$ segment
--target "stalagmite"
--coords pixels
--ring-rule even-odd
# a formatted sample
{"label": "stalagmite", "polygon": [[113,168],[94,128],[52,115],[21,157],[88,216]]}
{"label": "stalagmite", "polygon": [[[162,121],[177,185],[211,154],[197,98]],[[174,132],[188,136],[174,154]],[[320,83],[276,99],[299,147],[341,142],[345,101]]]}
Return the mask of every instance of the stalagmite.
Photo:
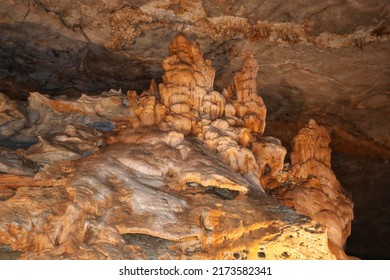
{"label": "stalagmite", "polygon": [[241,71],[236,73],[230,86],[221,94],[213,88],[215,73],[210,61],[204,58],[198,45],[179,33],[169,46],[169,56],[162,62],[165,73],[160,84],[152,81],[149,89],[140,94],[130,89],[126,94],[113,90],[94,96],[83,95],[79,98],[71,99],[63,96],[52,99],[37,92],[31,93],[26,106],[21,107],[1,94],[0,117],[7,120],[0,123],[2,139],[11,139],[17,133],[30,140],[28,147],[0,149],[0,219],[0,243],[22,252],[24,259],[323,259],[347,258],[341,250],[350,232],[350,224],[353,217],[352,203],[344,194],[330,166],[329,134],[313,121],[294,140],[290,170],[284,162],[287,151],[276,138],[264,135],[266,108],[256,89],[258,65],[253,55],[247,54]]}
{"label": "stalagmite", "polygon": [[[169,47],[169,56],[163,62],[163,67],[165,71],[163,78],[163,82],[159,87],[162,102],[169,110],[171,115],[181,115],[184,117],[168,117],[168,123],[175,122],[172,124],[163,125],[164,129],[175,127],[186,129],[182,131],[188,134],[189,132],[187,123],[201,114],[212,120],[222,116],[224,109],[225,100],[221,94],[213,90],[215,71],[211,65],[211,61],[204,59],[202,53],[196,44],[188,40],[183,34],[178,34]],[[180,124],[173,124],[176,122],[183,122]]]}
{"label": "stalagmite", "polygon": [[272,192],[282,203],[291,207],[298,212],[308,216],[320,222],[327,227],[329,238],[334,247],[333,251],[343,251],[347,237],[351,234],[351,222],[353,218],[353,204],[350,198],[345,195],[331,168],[330,156],[331,152],[329,146],[330,138],[329,134],[324,127],[318,125],[314,120],[310,120],[309,124],[299,132],[292,142],[293,149],[291,153],[291,173],[296,179],[291,180],[291,186],[282,185],[272,190]]}
{"label": "stalagmite", "polygon": [[247,53],[242,69],[242,70],[234,74],[234,82],[223,92],[225,97],[235,108],[235,114],[243,120],[245,127],[254,132],[262,134],[265,128],[266,108],[262,99],[257,93],[257,83],[256,81],[258,69],[258,64],[252,53]]}

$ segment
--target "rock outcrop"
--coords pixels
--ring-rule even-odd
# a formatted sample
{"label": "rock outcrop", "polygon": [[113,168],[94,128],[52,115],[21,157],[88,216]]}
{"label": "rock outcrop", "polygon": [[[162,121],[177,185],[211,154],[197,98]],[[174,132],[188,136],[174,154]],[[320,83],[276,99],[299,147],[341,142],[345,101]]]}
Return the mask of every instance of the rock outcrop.
{"label": "rock outcrop", "polygon": [[[11,245],[14,250],[24,251],[23,257],[28,258],[129,259],[159,258],[164,259],[280,259],[335,258],[327,248],[327,236],[324,228],[295,213],[290,209],[280,206],[277,202],[254,187],[244,178],[230,170],[217,156],[205,152],[203,146],[194,139],[184,139],[183,135],[162,132],[146,128],[128,131],[123,131],[124,135],[119,135],[115,144],[111,144],[93,157],[87,157],[70,165],[63,161],[55,168],[45,171],[53,177],[67,177],[61,186],[47,188],[37,187],[20,187],[13,197],[1,203],[0,211],[1,243]],[[161,245],[150,250],[134,242],[138,238]],[[252,194],[245,195],[249,188]]]}

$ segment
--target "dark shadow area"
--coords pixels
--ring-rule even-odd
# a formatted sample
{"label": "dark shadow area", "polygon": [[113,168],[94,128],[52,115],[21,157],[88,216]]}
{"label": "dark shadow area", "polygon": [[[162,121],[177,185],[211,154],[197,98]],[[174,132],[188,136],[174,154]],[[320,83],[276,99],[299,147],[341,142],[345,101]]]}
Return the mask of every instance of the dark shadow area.
{"label": "dark shadow area", "polygon": [[77,97],[82,93],[98,93],[111,89],[122,89],[123,93],[129,90],[134,90],[141,92],[149,87],[150,79],[160,79],[162,73],[161,62],[155,66],[153,71],[148,70],[140,57],[123,54],[119,52],[110,52],[102,46],[65,37],[60,34],[40,25],[30,23],[16,24],[4,24],[0,25],[0,91],[15,99],[26,99],[29,92],[38,91],[45,94],[56,95],[65,95]]}
{"label": "dark shadow area", "polygon": [[175,242],[160,238],[145,234],[124,234],[123,237],[127,244],[130,244],[142,248],[144,252],[150,253],[145,257],[150,260],[155,260],[165,252],[168,250],[172,250],[172,254],[174,254],[174,249]]}
{"label": "dark shadow area", "polygon": [[9,246],[0,245],[0,260],[15,260],[19,259],[22,253],[23,252],[17,251],[13,251],[11,247]]}
{"label": "dark shadow area", "polygon": [[390,198],[390,166],[389,159],[363,157],[343,154],[339,153],[332,153],[332,166],[335,173],[344,188],[352,197],[354,204],[354,213],[355,217],[352,224],[352,235],[347,239],[346,253],[366,260],[385,259],[390,259],[390,207],[388,206]]}

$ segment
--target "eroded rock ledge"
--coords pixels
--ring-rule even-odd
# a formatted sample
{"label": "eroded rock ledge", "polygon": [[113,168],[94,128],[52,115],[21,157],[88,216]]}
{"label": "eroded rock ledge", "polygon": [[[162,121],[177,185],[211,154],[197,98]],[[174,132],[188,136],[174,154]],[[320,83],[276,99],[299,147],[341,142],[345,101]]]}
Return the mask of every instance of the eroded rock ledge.
{"label": "eroded rock ledge", "polygon": [[197,45],[179,33],[169,47],[169,56],[162,62],[165,73],[159,86],[152,80],[150,88],[139,96],[134,90],[124,94],[114,89],[96,96],[83,96],[77,99],[61,97],[52,99],[38,93],[31,93],[27,104],[9,100],[5,95],[0,95],[3,101],[0,113],[0,138],[9,145],[28,144],[25,149],[2,148],[0,166],[0,242],[22,252],[22,258],[118,259],[346,259],[343,248],[350,233],[353,216],[351,200],[345,195],[330,166],[329,133],[313,120],[295,137],[290,164],[284,164],[286,150],[276,138],[263,136],[266,123],[266,108],[256,89],[258,65],[252,54],[247,53],[242,69],[236,73],[230,85],[221,92],[214,90],[214,70]]}
{"label": "eroded rock ledge", "polygon": [[[359,29],[354,32],[341,34],[326,31],[319,33],[312,30],[313,22],[305,18],[295,22],[275,22],[264,20],[243,17],[243,12],[235,14],[207,17],[203,1],[199,0],[190,2],[184,2],[177,1],[176,5],[168,2],[152,1],[138,8],[126,7],[113,12],[110,19],[114,35],[107,43],[107,47],[118,50],[128,48],[142,32],[161,28],[179,31],[202,38],[209,37],[225,41],[235,38],[240,38],[255,41],[261,40],[282,45],[294,45],[298,44],[313,45],[321,47],[342,48],[354,46],[363,47],[367,44],[377,41],[387,41],[389,38],[387,22],[383,21]],[[239,8],[245,11],[244,4]],[[224,7],[225,3],[219,5]]]}

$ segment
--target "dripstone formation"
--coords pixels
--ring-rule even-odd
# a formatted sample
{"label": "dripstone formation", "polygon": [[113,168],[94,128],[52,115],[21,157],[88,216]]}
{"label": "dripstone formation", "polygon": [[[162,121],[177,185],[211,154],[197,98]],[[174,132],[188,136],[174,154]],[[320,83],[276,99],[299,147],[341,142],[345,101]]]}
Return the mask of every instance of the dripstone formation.
{"label": "dripstone formation", "polygon": [[344,193],[331,168],[328,132],[313,120],[297,134],[292,144],[291,163],[285,163],[286,149],[277,138],[263,135],[266,124],[266,106],[256,90],[258,63],[250,52],[245,53],[242,69],[236,73],[229,86],[221,92],[213,90],[215,71],[210,60],[205,59],[198,45],[188,40],[184,34],[178,34],[169,46],[169,53],[162,63],[165,72],[159,85],[153,79],[148,90],[139,95],[130,89],[126,94],[113,90],[93,96],[83,95],[77,99],[61,96],[53,99],[36,92],[30,94],[27,103],[12,101],[0,93],[0,139],[4,145],[0,149],[0,243],[22,253],[19,258],[32,259],[348,259],[343,250],[351,229],[353,203]]}

